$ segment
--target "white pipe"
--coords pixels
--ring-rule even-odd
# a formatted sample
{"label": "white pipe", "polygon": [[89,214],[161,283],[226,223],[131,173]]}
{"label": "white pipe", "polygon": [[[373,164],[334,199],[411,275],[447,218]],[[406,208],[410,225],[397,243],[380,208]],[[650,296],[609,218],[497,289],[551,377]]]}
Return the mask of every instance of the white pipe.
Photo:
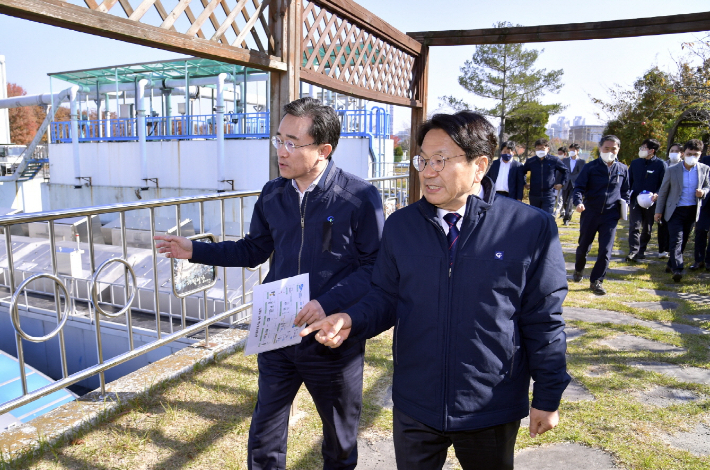
{"label": "white pipe", "polygon": [[145,99],[145,89],[149,82],[147,79],[142,79],[137,82],[136,110],[137,116],[137,131],[139,142],[141,165],[141,174],[142,182],[141,187],[147,186],[148,170],[146,138]]}
{"label": "white pipe", "polygon": [[75,183],[75,188],[81,188],[81,165],[79,151],[79,132],[77,108],[77,98],[79,87],[75,86],[70,88],[70,113],[71,125],[72,147],[75,179],[78,179]]}
{"label": "white pipe", "polygon": [[226,73],[219,73],[216,88],[217,86],[217,91],[215,115],[216,136],[218,163],[218,190],[226,190],[225,173],[225,152],[224,129],[224,113],[225,109],[224,104],[224,86],[227,75]]}

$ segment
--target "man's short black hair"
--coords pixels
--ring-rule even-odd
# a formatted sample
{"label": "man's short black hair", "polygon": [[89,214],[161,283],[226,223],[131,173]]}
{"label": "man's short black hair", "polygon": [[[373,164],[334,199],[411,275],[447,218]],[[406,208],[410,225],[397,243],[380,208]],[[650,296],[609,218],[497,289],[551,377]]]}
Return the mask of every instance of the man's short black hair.
{"label": "man's short black hair", "polygon": [[430,119],[423,123],[419,130],[417,141],[420,148],[427,133],[434,129],[440,129],[446,132],[449,136],[465,153],[466,157],[469,162],[480,156],[487,156],[490,161],[496,150],[498,143],[495,128],[480,114],[470,111],[460,111],[454,114],[436,114]]}
{"label": "man's short black hair", "polygon": [[549,143],[548,139],[544,138],[540,138],[535,141],[534,146],[536,147],[540,145],[547,147],[549,147]]}
{"label": "man's short black hair", "polygon": [[649,150],[653,150],[656,151],[660,148],[660,144],[658,140],[651,138],[644,140],[641,145],[646,145],[646,146]]}
{"label": "man's short black hair", "polygon": [[572,149],[578,150],[580,149],[580,145],[576,143],[573,143],[569,145],[569,149],[571,150]]}
{"label": "man's short black hair", "polygon": [[683,147],[683,151],[687,150],[698,151],[702,152],[704,148],[704,145],[702,141],[698,139],[692,139],[685,143]]}
{"label": "man's short black hair", "polygon": [[568,149],[567,148],[563,146],[558,148],[558,152],[561,151],[565,153],[566,154],[568,153]]}
{"label": "man's short black hair", "polygon": [[313,138],[316,145],[327,144],[331,144],[332,150],[329,159],[333,154],[338,144],[341,130],[341,124],[336,111],[332,107],[323,105],[321,101],[310,97],[305,97],[293,101],[285,105],[283,109],[284,113],[297,117],[308,117],[312,119],[312,124],[308,132],[309,136]]}
{"label": "man's short black hair", "polygon": [[616,143],[616,144],[620,146],[621,144],[620,140],[617,136],[613,135],[603,135],[599,143],[599,147],[603,146],[603,144],[607,141],[612,141]]}
{"label": "man's short black hair", "polygon": [[516,142],[509,140],[510,141],[506,141],[501,144],[500,149],[507,148],[513,150],[515,150],[517,146]]}
{"label": "man's short black hair", "polygon": [[681,150],[683,149],[683,145],[682,144],[677,142],[674,142],[669,146],[669,150],[673,147],[675,146],[679,148]]}

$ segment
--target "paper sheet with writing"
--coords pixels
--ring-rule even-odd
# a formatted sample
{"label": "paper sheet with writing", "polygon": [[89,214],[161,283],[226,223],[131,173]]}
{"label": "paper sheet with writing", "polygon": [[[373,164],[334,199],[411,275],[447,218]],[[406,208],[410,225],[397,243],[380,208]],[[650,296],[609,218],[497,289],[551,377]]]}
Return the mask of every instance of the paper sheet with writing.
{"label": "paper sheet with writing", "polygon": [[305,327],[298,327],[294,326],[295,317],[310,299],[309,286],[309,276],[308,273],[256,286],[253,290],[253,298],[252,317],[249,335],[244,355],[249,355],[300,343],[301,339],[299,333]]}

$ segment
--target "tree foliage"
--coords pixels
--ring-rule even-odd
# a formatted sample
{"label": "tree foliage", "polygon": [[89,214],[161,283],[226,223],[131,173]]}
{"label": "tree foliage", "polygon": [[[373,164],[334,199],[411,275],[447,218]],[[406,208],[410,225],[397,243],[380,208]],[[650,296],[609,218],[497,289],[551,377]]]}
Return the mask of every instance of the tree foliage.
{"label": "tree foliage", "polygon": [[[12,143],[23,145],[27,145],[31,142],[35,135],[39,126],[36,119],[33,107],[23,107],[19,108],[9,108],[9,114],[10,136]],[[7,96],[10,97],[22,96],[26,95],[26,91],[19,85],[12,83],[7,83]]]}
{"label": "tree foliage", "polygon": [[536,101],[532,101],[522,103],[517,114],[509,119],[507,125],[507,129],[508,139],[512,140],[521,145],[525,148],[525,152],[521,156],[521,161],[534,154],[534,143],[537,139],[546,137],[545,131],[550,115],[559,112],[560,105],[544,105]]}
{"label": "tree foliage", "polygon": [[[458,110],[469,109],[500,120],[500,137],[502,141],[506,131],[506,120],[526,112],[528,104],[537,100],[546,92],[557,92],[562,87],[561,78],[564,70],[535,69],[535,63],[544,50],[526,49],[520,44],[495,44],[491,45],[478,45],[471,59],[466,61],[461,69],[462,74],[458,80],[460,85],[469,92],[481,98],[493,100],[497,103],[491,108],[471,106],[466,102],[451,96],[440,97],[443,103]],[[505,34],[507,28],[514,26],[508,22],[497,22],[493,27],[501,29],[501,34]]]}

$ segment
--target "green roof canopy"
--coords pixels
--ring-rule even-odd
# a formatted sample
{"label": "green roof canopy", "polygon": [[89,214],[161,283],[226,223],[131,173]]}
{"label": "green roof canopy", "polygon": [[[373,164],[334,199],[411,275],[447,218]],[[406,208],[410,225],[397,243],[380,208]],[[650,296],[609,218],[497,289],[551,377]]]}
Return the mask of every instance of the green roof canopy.
{"label": "green roof canopy", "polygon": [[155,62],[121,65],[110,67],[63,72],[48,74],[53,78],[57,78],[76,85],[89,86],[109,84],[115,84],[117,79],[119,83],[133,83],[136,79],[149,78],[155,80],[184,78],[187,70],[188,77],[193,78],[216,76],[221,73],[237,74],[248,73],[267,73],[261,70],[202,58],[186,57],[186,58]]}

